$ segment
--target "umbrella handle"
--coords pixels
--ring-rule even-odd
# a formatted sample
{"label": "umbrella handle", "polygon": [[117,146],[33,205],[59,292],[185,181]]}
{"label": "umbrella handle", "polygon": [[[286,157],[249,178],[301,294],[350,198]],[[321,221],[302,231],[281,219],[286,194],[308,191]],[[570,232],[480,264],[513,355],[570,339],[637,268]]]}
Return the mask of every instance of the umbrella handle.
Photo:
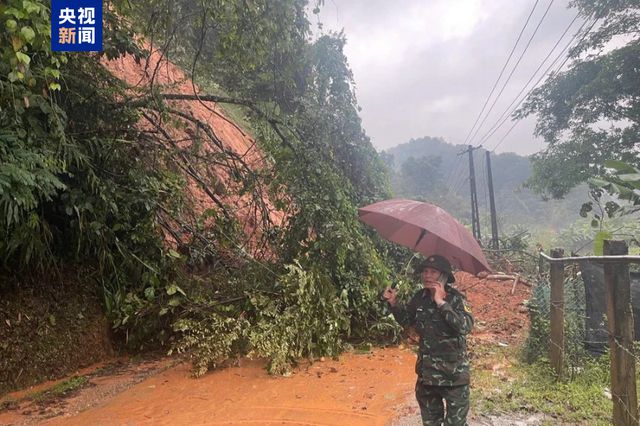
{"label": "umbrella handle", "polygon": [[408,274],[408,270],[410,265],[413,260],[417,255],[417,253],[414,253],[412,257],[410,258],[405,267],[405,276],[409,275]]}
{"label": "umbrella handle", "polygon": [[[406,266],[405,267],[405,276],[407,276],[409,267],[414,258],[418,255],[415,252],[412,257],[409,260]],[[379,299],[382,301],[386,301],[386,299],[384,299],[383,294],[384,290],[381,290],[379,294]],[[398,285],[397,281],[396,281],[391,284],[391,289],[396,289],[397,285]]]}
{"label": "umbrella handle", "polygon": [[[414,258],[418,255],[415,252],[412,257],[409,260],[406,266],[405,267],[405,274],[403,275],[407,276],[409,267]],[[384,290],[381,290],[379,294],[379,299],[382,301],[386,301],[386,299],[384,299],[383,294]],[[396,281],[391,284],[391,289],[396,289],[397,285],[398,285],[397,281]]]}

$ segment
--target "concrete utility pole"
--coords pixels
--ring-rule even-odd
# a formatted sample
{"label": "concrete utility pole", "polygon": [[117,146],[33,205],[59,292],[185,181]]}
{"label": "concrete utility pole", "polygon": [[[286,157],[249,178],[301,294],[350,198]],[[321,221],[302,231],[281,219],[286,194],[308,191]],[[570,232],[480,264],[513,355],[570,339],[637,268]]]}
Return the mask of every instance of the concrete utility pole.
{"label": "concrete utility pole", "polygon": [[473,151],[480,148],[482,146],[474,147],[468,144],[468,149],[460,153],[461,154],[468,152],[469,156],[469,178],[470,182],[471,204],[471,211],[472,223],[473,235],[476,240],[480,242],[481,238],[478,207],[477,196],[475,178],[475,174],[473,158]]}
{"label": "concrete utility pole", "polygon": [[486,160],[487,168],[488,184],[490,205],[491,221],[491,230],[492,234],[491,247],[494,249],[499,249],[498,229],[497,222],[497,217],[494,194],[493,182],[491,166],[490,152],[486,150]]}

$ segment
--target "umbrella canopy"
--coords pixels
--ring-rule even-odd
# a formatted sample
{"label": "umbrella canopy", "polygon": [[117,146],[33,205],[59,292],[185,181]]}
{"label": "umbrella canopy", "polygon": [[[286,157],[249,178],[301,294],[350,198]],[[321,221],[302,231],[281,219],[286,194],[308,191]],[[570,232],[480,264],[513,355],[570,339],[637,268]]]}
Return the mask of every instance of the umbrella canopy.
{"label": "umbrella canopy", "polygon": [[426,256],[437,254],[444,256],[457,268],[474,274],[486,270],[490,272],[490,268],[480,246],[469,231],[452,216],[440,207],[427,203],[403,199],[393,199],[372,204],[359,209],[359,219],[377,230],[384,239],[403,245]]}

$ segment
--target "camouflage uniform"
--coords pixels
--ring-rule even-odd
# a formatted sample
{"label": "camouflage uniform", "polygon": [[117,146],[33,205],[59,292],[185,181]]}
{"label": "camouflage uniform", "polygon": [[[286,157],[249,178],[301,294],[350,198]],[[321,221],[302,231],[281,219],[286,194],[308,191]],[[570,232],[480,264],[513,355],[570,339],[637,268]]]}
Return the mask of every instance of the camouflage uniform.
{"label": "camouflage uniform", "polygon": [[[420,406],[423,425],[439,425],[443,422],[447,425],[465,425],[469,404],[469,362],[466,350],[466,336],[472,329],[473,319],[465,304],[463,295],[448,284],[444,287],[447,293],[444,304],[439,308],[432,299],[429,291],[423,288],[417,292],[406,306],[391,307],[392,314],[402,326],[414,326],[420,337],[420,343],[416,369],[418,377],[416,385],[416,397]],[[443,399],[447,401],[447,412],[444,416]]]}

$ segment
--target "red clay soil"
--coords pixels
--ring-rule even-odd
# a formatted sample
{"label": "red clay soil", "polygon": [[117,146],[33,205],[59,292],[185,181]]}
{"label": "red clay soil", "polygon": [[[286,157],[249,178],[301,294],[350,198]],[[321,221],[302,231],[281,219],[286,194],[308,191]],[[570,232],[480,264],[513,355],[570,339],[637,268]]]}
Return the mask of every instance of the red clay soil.
{"label": "red clay soil", "polygon": [[[414,372],[415,354],[411,348],[401,346],[374,350],[367,354],[346,353],[337,360],[302,364],[290,377],[268,376],[261,361],[241,359],[238,366],[212,372],[199,379],[189,378],[189,364],[184,363],[166,370],[159,369],[144,381],[132,380],[128,387],[120,381],[129,377],[139,377],[139,367],[118,374],[118,390],[110,392],[100,390],[110,382],[110,377],[90,378],[91,385],[57,406],[55,411],[39,408],[44,414],[40,415],[26,404],[0,414],[0,424],[24,425],[43,422],[53,425],[112,425],[128,424],[145,425],[168,424],[257,424],[266,425],[285,424],[308,425],[385,425],[411,408],[405,403],[412,398],[415,376]],[[524,334],[528,319],[521,302],[529,297],[529,287],[519,284],[511,295],[512,281],[488,281],[463,273],[457,273],[458,288],[466,294],[476,320],[476,327],[471,336],[470,352],[479,345],[501,342],[515,344]],[[53,413],[59,416],[47,420]]]}
{"label": "red clay soil", "polygon": [[480,279],[470,274],[463,272],[456,272],[456,287],[466,296],[475,320],[475,326],[472,336],[477,339],[488,340],[496,342],[510,343],[519,341],[524,337],[523,333],[528,327],[529,322],[527,310],[523,303],[530,298],[530,287],[522,282],[517,283],[514,290],[513,280],[494,280]]}
{"label": "red clay soil", "polygon": [[54,425],[171,424],[250,424],[273,425],[277,424],[320,425],[383,425],[394,415],[394,407],[406,398],[414,385],[413,365],[415,355],[408,349],[389,348],[384,350],[376,350],[367,355],[346,354],[336,361],[332,360],[305,366],[289,377],[276,377],[267,375],[260,361],[242,360],[240,366],[213,372],[199,379],[189,379],[189,366],[184,364],[146,380],[114,398],[106,404],[72,417],[52,419],[48,424]]}
{"label": "red clay soil", "polygon": [[[179,148],[187,152],[196,144],[207,154],[218,153],[222,150],[237,155],[254,173],[270,165],[263,158],[263,154],[250,134],[230,119],[217,103],[194,100],[174,100],[166,102],[170,107],[185,115],[208,125],[223,148],[201,141],[209,139],[198,137],[203,132],[197,125],[184,118],[174,117],[184,128],[173,125],[153,111],[148,111],[148,115],[153,116],[162,126],[163,131],[172,138],[175,144],[171,149]],[[187,182],[186,195],[189,203],[182,219],[195,223],[199,215],[209,209],[220,210],[218,206],[203,188],[203,184],[225,203],[232,216],[238,219],[248,238],[243,242],[244,248],[256,256],[264,257],[266,251],[254,246],[261,233],[262,210],[257,207],[256,200],[250,195],[238,196],[243,183],[231,177],[228,168],[212,165],[206,160],[196,161],[192,156],[188,166],[203,176],[210,176],[199,182],[186,172],[183,177]],[[132,96],[147,96],[148,92],[147,88],[152,84],[163,93],[190,95],[201,95],[200,88],[191,81],[180,68],[162,56],[156,49],[146,59],[137,64],[132,56],[125,56],[113,61],[104,60],[103,64],[112,74],[126,83],[130,88]],[[261,201],[267,204],[269,219],[276,225],[281,226],[286,216],[285,212],[276,210],[265,194]],[[138,125],[141,130],[155,130],[150,122],[142,118]],[[174,244],[174,236],[166,234],[166,239]],[[236,166],[241,165],[240,160],[230,160]],[[180,162],[180,156],[176,156],[176,162]],[[176,229],[178,235],[183,231]]]}

